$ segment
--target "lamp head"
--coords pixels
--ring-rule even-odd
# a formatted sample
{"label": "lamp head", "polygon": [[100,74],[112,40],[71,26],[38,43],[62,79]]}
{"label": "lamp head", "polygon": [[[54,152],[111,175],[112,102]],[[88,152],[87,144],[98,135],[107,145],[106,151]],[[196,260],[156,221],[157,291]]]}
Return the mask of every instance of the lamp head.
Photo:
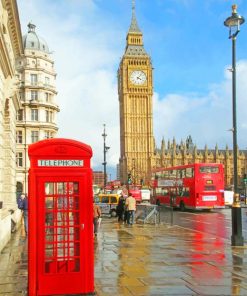
{"label": "lamp head", "polygon": [[237,5],[235,4],[233,5],[232,6],[232,15],[229,17],[224,21],[224,25],[228,27],[229,29],[229,38],[233,38],[236,37],[240,30],[240,25],[242,25],[245,21],[245,19],[237,13]]}

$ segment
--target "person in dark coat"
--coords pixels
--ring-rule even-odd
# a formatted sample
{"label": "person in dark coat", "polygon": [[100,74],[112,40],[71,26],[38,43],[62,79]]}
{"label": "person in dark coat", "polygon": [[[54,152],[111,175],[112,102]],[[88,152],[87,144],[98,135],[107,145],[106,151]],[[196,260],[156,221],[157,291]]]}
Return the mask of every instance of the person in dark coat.
{"label": "person in dark coat", "polygon": [[118,221],[119,222],[123,221],[123,218],[125,210],[125,198],[121,195],[119,199],[116,211],[117,211]]}
{"label": "person in dark coat", "polygon": [[21,211],[22,209],[24,220],[24,224],[26,235],[28,231],[28,199],[26,194],[21,194],[17,201],[18,207]]}

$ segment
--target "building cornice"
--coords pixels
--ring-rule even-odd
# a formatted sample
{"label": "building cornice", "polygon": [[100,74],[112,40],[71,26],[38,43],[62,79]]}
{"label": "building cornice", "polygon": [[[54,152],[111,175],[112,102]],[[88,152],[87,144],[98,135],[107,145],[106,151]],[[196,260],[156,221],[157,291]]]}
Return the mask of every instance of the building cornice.
{"label": "building cornice", "polygon": [[22,42],[22,38],[20,22],[17,4],[16,0],[3,0],[3,5],[6,10],[7,10],[9,22],[8,23],[8,27],[14,52],[16,58],[20,56],[24,53],[24,50]]}

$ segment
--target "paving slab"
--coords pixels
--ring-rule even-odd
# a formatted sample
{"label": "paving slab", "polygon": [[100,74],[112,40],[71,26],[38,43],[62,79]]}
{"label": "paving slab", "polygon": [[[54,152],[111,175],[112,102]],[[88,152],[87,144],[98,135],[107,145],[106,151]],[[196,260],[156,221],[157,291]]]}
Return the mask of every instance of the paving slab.
{"label": "paving slab", "polygon": [[[109,295],[126,296],[193,295],[247,295],[247,246],[241,247],[231,247],[229,240],[177,226],[163,225],[136,224],[129,226],[117,222],[115,218],[104,218],[101,225],[98,236],[94,239],[95,261],[95,289],[96,295],[101,296]],[[21,228],[13,235],[11,240],[0,255],[0,296],[10,296],[27,295],[27,240]]]}

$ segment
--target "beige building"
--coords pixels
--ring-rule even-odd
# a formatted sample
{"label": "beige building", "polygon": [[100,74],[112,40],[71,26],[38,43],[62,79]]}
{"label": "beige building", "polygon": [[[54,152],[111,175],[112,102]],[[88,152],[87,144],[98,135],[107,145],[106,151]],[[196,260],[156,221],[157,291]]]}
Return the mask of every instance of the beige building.
{"label": "beige building", "polygon": [[31,24],[28,25],[28,33],[22,37],[17,5],[16,0],[0,0],[0,7],[0,107],[0,252],[11,237],[11,230],[15,224],[19,224],[21,216],[21,211],[17,209],[16,196],[22,192],[28,192],[28,178],[29,161],[27,153],[28,145],[42,139],[55,137],[58,129],[56,122],[59,108],[56,102],[56,96],[57,94],[55,85],[56,75],[54,68],[54,64],[48,47],[45,41],[35,33],[35,25]]}
{"label": "beige building", "polygon": [[135,7],[133,1],[131,25],[127,34],[125,52],[121,60],[118,72],[118,86],[120,118],[120,151],[120,178],[121,182],[125,183],[130,173],[134,183],[139,183],[141,179],[145,182],[151,169],[154,155],[154,150],[152,98],[153,94],[152,67],[151,59],[144,49],[143,40],[143,35],[138,26],[135,14]]}
{"label": "beige building", "polygon": [[20,216],[20,212],[17,208],[16,201],[16,147],[15,143],[16,131],[16,116],[18,111],[21,106],[18,93],[18,77],[15,62],[23,53],[21,30],[16,0],[1,0],[0,3],[0,252],[10,238],[11,234],[11,223],[18,223]]}
{"label": "beige building", "polygon": [[44,39],[37,35],[34,24],[28,23],[28,33],[23,36],[24,55],[17,60],[17,69],[19,73],[20,85],[20,94],[21,108],[18,113],[17,120],[16,137],[16,141],[17,187],[17,194],[23,192],[28,193],[28,170],[30,165],[28,157],[28,145],[43,139],[52,138],[56,136],[58,129],[56,122],[59,109],[55,99],[57,94],[55,85],[56,75],[54,68],[54,64],[47,44]]}

